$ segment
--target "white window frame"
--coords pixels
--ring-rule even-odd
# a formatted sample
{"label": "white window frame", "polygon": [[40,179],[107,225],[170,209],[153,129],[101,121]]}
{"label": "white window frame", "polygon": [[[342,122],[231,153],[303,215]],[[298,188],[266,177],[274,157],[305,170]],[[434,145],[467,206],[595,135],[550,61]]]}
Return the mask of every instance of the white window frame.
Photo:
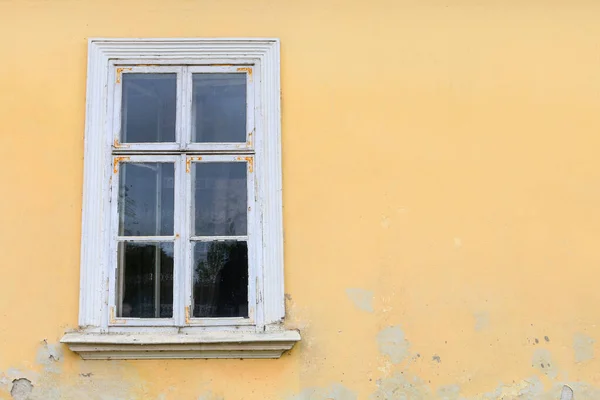
{"label": "white window frame", "polygon": [[[276,358],[300,339],[299,332],[284,328],[283,251],[282,211],[279,43],[278,39],[89,39],[84,161],[79,330],[65,334],[62,341],[84,358],[92,359],[121,358]],[[249,319],[206,318],[190,318],[188,299],[179,299],[175,291],[184,288],[174,287],[174,307],[186,307],[185,315],[175,312],[171,321],[119,321],[114,316],[114,291],[108,290],[114,283],[114,248],[115,199],[111,199],[111,182],[120,162],[151,161],[144,154],[131,152],[156,149],[156,144],[120,144],[118,134],[120,127],[120,107],[113,106],[120,103],[120,74],[124,72],[180,71],[184,68],[196,72],[219,70],[245,72],[252,96],[248,96],[249,122],[251,129],[246,143],[224,145],[184,143],[189,151],[203,151],[202,157],[183,155],[162,155],[164,160],[175,160],[179,157],[188,158],[176,165],[175,180],[188,192],[186,197],[190,202],[191,178],[180,166],[196,162],[234,160],[246,162],[249,167],[249,184],[254,197],[249,215],[249,232],[257,239],[249,250],[249,288]],[[190,107],[182,102],[184,96],[178,95],[178,108],[182,107],[183,118],[188,116]],[[191,87],[190,82],[183,82],[181,72],[178,76],[178,93]],[[176,130],[177,139],[188,126],[178,118]],[[191,285],[191,268],[181,281],[185,285]],[[184,244],[175,240],[175,249],[183,255]],[[127,151],[128,157],[118,157],[119,149]],[[181,211],[175,210],[175,218],[182,218]]]}

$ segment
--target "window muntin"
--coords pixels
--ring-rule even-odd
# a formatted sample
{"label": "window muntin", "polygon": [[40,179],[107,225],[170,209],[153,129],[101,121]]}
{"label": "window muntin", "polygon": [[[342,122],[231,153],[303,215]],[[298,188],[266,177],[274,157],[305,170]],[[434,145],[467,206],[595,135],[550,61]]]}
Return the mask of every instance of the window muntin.
{"label": "window muntin", "polygon": [[255,323],[257,266],[255,205],[253,132],[255,95],[252,83],[252,66],[192,66],[116,66],[112,113],[115,136],[112,147],[113,159],[111,185],[112,234],[109,285],[109,326],[251,325]]}

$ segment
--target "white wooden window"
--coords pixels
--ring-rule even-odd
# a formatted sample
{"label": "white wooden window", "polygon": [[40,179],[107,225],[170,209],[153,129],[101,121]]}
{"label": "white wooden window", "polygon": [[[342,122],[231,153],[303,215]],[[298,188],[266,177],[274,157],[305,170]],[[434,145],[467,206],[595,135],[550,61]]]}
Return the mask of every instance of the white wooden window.
{"label": "white wooden window", "polygon": [[278,357],[300,339],[298,332],[284,329],[283,260],[279,72],[279,42],[274,39],[91,39],[89,45],[85,147],[79,330],[65,334],[62,341],[85,358],[141,358]]}

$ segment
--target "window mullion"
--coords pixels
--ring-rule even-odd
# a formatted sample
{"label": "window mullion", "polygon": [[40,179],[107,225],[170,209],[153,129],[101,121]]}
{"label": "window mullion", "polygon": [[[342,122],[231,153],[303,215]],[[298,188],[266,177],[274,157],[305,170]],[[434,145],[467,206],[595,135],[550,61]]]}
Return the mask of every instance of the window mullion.
{"label": "window mullion", "polygon": [[174,247],[175,255],[173,283],[173,316],[175,325],[181,325],[181,321],[183,317],[182,308],[182,296],[181,296],[183,280],[184,270],[182,262],[184,258],[184,225],[182,221],[185,215],[183,202],[185,201],[183,194],[184,179],[182,177],[182,173],[185,173],[185,164],[181,162],[181,156],[175,162],[176,169],[175,184],[175,198],[174,223],[175,243]]}
{"label": "window mullion", "polygon": [[182,289],[180,294],[181,302],[181,307],[182,316],[180,325],[188,325],[191,314],[192,280],[191,245],[190,238],[192,234],[191,229],[192,220],[193,216],[192,207],[191,181],[192,177],[191,169],[188,169],[188,156],[183,154],[180,161],[182,168],[182,186],[180,194],[182,199],[180,203],[182,207],[184,217],[181,219],[182,231],[181,241],[182,245],[182,255],[180,264],[182,267]]}

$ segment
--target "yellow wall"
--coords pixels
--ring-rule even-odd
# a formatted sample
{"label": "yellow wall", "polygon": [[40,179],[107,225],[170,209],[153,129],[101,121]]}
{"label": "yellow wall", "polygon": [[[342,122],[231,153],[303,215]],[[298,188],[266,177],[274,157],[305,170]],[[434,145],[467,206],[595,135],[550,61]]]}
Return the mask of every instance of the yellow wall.
{"label": "yellow wall", "polygon": [[[575,400],[600,399],[600,292],[598,288],[600,260],[600,3],[596,1],[488,0],[289,0],[55,1],[1,0],[0,5],[0,249],[0,399],[11,399],[12,379],[27,378],[34,384],[30,399],[141,399],[162,400],[313,399],[557,399],[564,382],[574,387]],[[280,360],[84,361],[57,343],[64,331],[77,326],[87,37],[280,37],[282,48],[285,263],[288,325],[300,329],[304,339]]]}

